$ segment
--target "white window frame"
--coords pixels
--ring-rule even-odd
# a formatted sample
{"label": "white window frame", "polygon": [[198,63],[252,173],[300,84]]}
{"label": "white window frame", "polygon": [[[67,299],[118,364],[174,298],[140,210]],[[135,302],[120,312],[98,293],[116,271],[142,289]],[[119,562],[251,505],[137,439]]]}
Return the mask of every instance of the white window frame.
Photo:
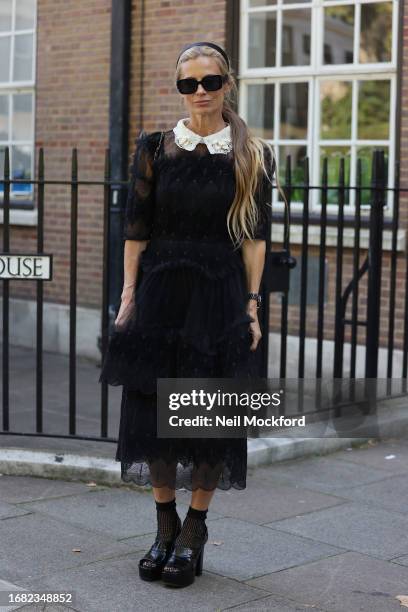
{"label": "white window frame", "polygon": [[[398,28],[399,0],[391,0],[392,8],[392,45],[390,62],[354,64],[323,64],[324,9],[330,7],[341,5],[355,5],[354,58],[359,58],[358,33],[360,29],[361,4],[383,3],[385,0],[313,0],[309,2],[286,3],[282,0],[276,0],[276,4],[270,6],[250,7],[250,0],[240,0],[240,27],[239,72],[237,76],[239,84],[239,113],[245,120],[246,116],[248,84],[271,83],[275,84],[274,105],[274,138],[269,140],[274,147],[279,160],[279,145],[305,146],[309,161],[310,185],[317,186],[321,185],[319,154],[320,145],[340,145],[351,149],[350,185],[355,187],[356,163],[356,147],[367,146],[383,146],[388,148],[388,189],[394,188],[394,177],[396,138],[396,116]],[[357,80],[390,80],[390,109],[389,138],[385,140],[366,140],[362,141],[357,139]],[[342,79],[352,81],[352,123],[351,138],[347,140],[320,140],[320,84],[322,80]],[[281,66],[281,41],[282,6],[284,10],[307,9],[311,10],[311,60],[309,66]],[[305,140],[281,139],[277,137],[279,122],[280,98],[280,83],[309,82],[307,135]],[[277,34],[276,39],[276,67],[248,68],[249,42],[249,15],[256,13],[277,12],[276,21]],[[319,212],[321,208],[319,201],[320,192],[314,189],[309,192],[309,205],[312,212]],[[344,207],[345,214],[354,214],[355,190],[350,190],[349,204]],[[392,217],[392,191],[389,191],[387,204],[384,208],[384,218]],[[274,210],[284,210],[284,203],[278,201],[278,194],[276,188],[273,193]],[[292,212],[302,211],[304,205],[300,202],[291,202]],[[328,214],[338,212],[338,205],[328,203],[327,210]],[[362,206],[363,213],[366,206]]]}
{"label": "white window frame", "polygon": [[[10,169],[12,169],[12,146],[16,144],[31,147],[31,163],[30,172],[32,179],[34,178],[35,166],[35,126],[36,106],[35,85],[37,50],[37,32],[38,2],[35,2],[34,24],[33,28],[28,29],[16,30],[16,10],[17,0],[12,0],[11,25],[11,30],[4,32],[0,32],[0,37],[11,37],[9,75],[9,82],[0,82],[0,95],[9,95],[9,115],[8,134],[9,138],[0,145],[3,147],[9,147],[10,161]],[[31,93],[32,97],[32,119],[30,129],[30,139],[25,141],[20,140],[16,142],[12,140],[12,119],[14,110],[13,107],[13,94],[19,94],[22,93]],[[24,81],[12,81],[10,78],[14,61],[15,37],[26,34],[33,34],[32,60],[32,79]],[[30,203],[34,209],[34,185],[32,185],[32,189],[30,194],[24,193],[17,193],[10,191],[10,203]],[[3,202],[4,198],[4,191],[0,189],[0,201]],[[31,210],[21,210],[20,213],[31,213]],[[15,189],[19,185],[14,185]],[[21,214],[18,217],[20,220]]]}

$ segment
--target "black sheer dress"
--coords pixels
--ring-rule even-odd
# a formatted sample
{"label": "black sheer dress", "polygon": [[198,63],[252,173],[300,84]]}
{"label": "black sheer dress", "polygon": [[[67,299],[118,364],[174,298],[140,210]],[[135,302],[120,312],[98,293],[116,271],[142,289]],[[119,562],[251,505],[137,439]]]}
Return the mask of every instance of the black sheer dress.
{"label": "black sheer dress", "polygon": [[[246,485],[247,459],[247,440],[243,438],[217,439],[171,439],[156,437],[156,383],[158,377],[250,377],[259,375],[260,342],[255,352],[249,349],[252,339],[248,324],[253,320],[246,312],[247,284],[241,249],[234,249],[226,226],[226,216],[235,194],[233,152],[211,154],[204,143],[197,144],[194,150],[181,149],[175,142],[173,130],[142,135],[138,137],[132,163],[123,239],[128,240],[149,240],[147,248],[142,252],[133,300],[122,324],[114,326],[103,362],[100,378],[112,385],[123,385],[118,445],[115,459],[121,462],[122,480],[140,485],[165,486],[177,489],[244,489]],[[260,218],[254,238],[265,240],[270,228],[271,183],[264,173],[259,181],[256,198]],[[266,160],[270,179],[275,171],[266,149]]]}

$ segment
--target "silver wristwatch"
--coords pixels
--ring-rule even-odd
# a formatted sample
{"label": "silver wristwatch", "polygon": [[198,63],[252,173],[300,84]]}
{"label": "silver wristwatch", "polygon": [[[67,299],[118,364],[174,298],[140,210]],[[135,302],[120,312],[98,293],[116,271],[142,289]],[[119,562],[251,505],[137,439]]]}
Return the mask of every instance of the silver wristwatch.
{"label": "silver wristwatch", "polygon": [[256,300],[257,304],[257,308],[259,308],[261,304],[262,299],[260,293],[250,292],[248,294],[248,300],[252,300],[250,299]]}

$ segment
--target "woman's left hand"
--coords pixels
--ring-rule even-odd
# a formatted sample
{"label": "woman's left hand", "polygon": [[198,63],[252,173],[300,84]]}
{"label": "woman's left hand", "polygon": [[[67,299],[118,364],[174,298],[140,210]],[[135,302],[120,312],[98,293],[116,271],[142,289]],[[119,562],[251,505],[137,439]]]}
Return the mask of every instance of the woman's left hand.
{"label": "woman's left hand", "polygon": [[247,307],[247,313],[255,320],[249,324],[249,330],[252,335],[252,342],[249,350],[255,351],[262,336],[257,313],[257,309],[252,307]]}

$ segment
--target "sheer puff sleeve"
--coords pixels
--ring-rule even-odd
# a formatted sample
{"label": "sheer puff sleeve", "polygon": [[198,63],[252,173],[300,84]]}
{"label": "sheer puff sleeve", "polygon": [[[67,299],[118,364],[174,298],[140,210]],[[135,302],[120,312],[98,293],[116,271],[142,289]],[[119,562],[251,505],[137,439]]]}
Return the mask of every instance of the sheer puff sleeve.
{"label": "sheer puff sleeve", "polygon": [[154,155],[157,144],[156,141],[157,132],[150,134],[143,132],[135,139],[136,146],[129,169],[130,175],[128,187],[128,193],[124,216],[123,240],[149,240],[151,235],[153,222],[154,212],[155,186],[153,169]]}
{"label": "sheer puff sleeve", "polygon": [[263,170],[254,196],[258,210],[258,222],[255,230],[253,239],[265,240],[269,239],[271,227],[271,215],[272,187],[271,182],[275,172],[275,160],[271,156],[269,149],[264,146],[264,161],[268,176],[266,176]]}

